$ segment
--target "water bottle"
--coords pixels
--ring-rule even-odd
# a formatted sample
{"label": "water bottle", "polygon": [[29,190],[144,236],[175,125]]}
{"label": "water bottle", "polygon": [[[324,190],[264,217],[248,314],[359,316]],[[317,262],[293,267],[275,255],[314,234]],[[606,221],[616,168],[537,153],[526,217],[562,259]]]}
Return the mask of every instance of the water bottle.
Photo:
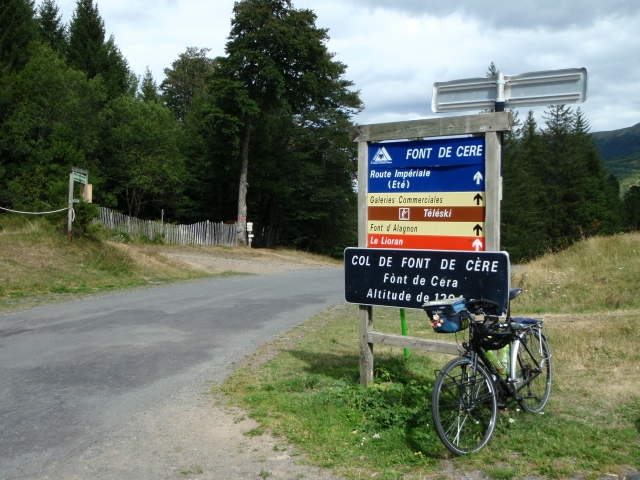
{"label": "water bottle", "polygon": [[492,363],[496,368],[498,372],[502,375],[508,375],[509,359],[509,344],[504,347],[496,351],[490,350],[486,350],[485,353],[487,357]]}
{"label": "water bottle", "polygon": [[501,374],[508,375],[509,371],[510,355],[510,346],[508,343],[506,346],[499,350],[497,356],[500,363],[502,369],[498,368],[498,369]]}

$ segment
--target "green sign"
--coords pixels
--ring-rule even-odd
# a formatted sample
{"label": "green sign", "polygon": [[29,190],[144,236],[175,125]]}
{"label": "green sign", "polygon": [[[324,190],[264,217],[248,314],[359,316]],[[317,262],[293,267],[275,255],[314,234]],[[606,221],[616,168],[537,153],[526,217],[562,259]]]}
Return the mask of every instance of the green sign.
{"label": "green sign", "polygon": [[74,181],[77,182],[85,184],[87,179],[86,175],[79,173],[75,172],[73,173]]}

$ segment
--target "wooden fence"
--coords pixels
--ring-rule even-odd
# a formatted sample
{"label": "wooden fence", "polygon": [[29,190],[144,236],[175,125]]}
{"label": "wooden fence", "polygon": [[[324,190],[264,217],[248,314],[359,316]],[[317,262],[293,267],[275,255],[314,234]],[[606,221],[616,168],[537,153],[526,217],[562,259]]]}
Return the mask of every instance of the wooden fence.
{"label": "wooden fence", "polygon": [[155,239],[160,235],[166,243],[186,245],[219,246],[237,246],[236,224],[217,223],[205,221],[189,225],[177,225],[148,220],[142,220],[116,212],[104,207],[99,207],[100,211],[99,221],[106,227],[117,233],[126,233],[132,237]]}

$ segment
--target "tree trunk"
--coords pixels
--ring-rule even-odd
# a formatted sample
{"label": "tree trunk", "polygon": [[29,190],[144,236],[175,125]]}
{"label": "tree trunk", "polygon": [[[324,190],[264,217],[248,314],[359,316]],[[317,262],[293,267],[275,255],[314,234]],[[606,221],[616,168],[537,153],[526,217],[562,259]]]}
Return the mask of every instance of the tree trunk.
{"label": "tree trunk", "polygon": [[269,226],[266,244],[266,248],[274,248],[277,246],[278,236],[278,221],[280,206],[278,200],[278,198],[275,194],[272,199],[272,203],[269,218]]}
{"label": "tree trunk", "polygon": [[237,242],[239,246],[247,246],[246,227],[247,205],[246,206],[247,184],[248,164],[249,144],[251,125],[251,121],[250,117],[247,113],[245,116],[245,125],[241,148],[241,169],[239,185],[238,205],[237,224]]}

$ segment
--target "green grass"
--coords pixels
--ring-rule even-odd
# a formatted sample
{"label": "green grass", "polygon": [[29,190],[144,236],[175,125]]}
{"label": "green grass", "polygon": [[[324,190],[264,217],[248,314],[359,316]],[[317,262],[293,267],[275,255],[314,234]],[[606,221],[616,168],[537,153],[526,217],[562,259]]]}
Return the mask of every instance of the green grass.
{"label": "green grass", "polygon": [[109,232],[99,232],[94,237],[78,236],[70,244],[58,225],[41,218],[28,218],[6,215],[0,215],[0,312],[55,301],[69,299],[84,295],[212,276],[206,272],[190,269],[159,254],[156,246],[144,244],[127,244],[104,241],[110,239]]}
{"label": "green grass", "polygon": [[512,284],[523,288],[525,293],[512,304],[517,311],[531,313],[570,313],[603,311],[619,309],[640,309],[640,296],[637,291],[640,280],[640,233],[631,233],[606,237],[595,237],[575,244],[568,249],[557,254],[550,254],[516,269],[512,273]]}
{"label": "green grass", "polygon": [[[415,351],[405,361],[402,350],[375,345],[375,380],[367,389],[359,386],[358,312],[356,306],[339,306],[318,315],[259,350],[221,387],[226,396],[277,437],[283,437],[304,452],[312,464],[332,469],[348,478],[414,479],[443,477],[448,467],[457,472],[477,471],[489,478],[523,478],[528,474],[556,478],[597,478],[607,473],[623,475],[630,469],[640,469],[640,353],[637,347],[640,318],[635,297],[611,303],[606,300],[611,293],[630,291],[637,287],[640,269],[635,251],[640,237],[631,235],[591,240],[553,257],[548,257],[516,271],[514,275],[528,276],[528,290],[514,304],[518,313],[547,311],[547,327],[553,356],[554,382],[550,401],[543,415],[523,413],[514,403],[500,413],[496,433],[488,446],[477,454],[455,458],[440,442],[431,424],[430,399],[436,372],[452,357]],[[454,335],[434,335],[422,311],[408,310],[409,336],[454,340]],[[374,330],[399,334],[400,322],[397,309],[374,308]],[[555,291],[548,299],[531,300],[531,290],[547,284],[552,271]],[[618,270],[618,266],[625,266],[626,273],[590,289],[589,282]],[[588,300],[590,291],[596,298],[585,306],[566,300],[562,291]],[[561,275],[569,265],[576,271]]]}

